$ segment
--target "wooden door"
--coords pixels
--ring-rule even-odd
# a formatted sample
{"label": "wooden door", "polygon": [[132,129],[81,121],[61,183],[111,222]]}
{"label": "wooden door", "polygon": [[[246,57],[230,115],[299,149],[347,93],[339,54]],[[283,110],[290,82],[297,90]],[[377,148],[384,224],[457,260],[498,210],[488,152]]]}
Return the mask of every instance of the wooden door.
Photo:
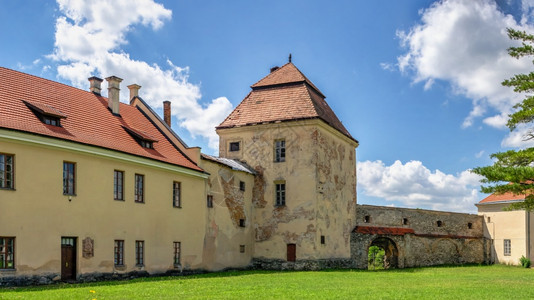
{"label": "wooden door", "polygon": [[287,261],[292,262],[296,261],[296,244],[287,244]]}
{"label": "wooden door", "polygon": [[76,253],[75,238],[62,238],[61,251],[61,280],[76,280]]}

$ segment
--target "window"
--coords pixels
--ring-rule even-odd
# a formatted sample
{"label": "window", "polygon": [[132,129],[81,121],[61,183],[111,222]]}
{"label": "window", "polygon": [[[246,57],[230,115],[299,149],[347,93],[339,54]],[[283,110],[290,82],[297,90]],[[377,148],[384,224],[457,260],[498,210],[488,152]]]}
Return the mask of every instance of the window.
{"label": "window", "polygon": [[442,227],[443,225],[442,221],[438,220],[436,224],[437,224],[437,227]]}
{"label": "window", "polygon": [[240,253],[245,253],[245,245],[240,245]]}
{"label": "window", "polygon": [[491,217],[487,217],[487,222],[490,223],[491,223]]}
{"label": "window", "polygon": [[181,183],[179,182],[173,182],[173,206],[179,208],[181,208]]}
{"label": "window", "polygon": [[276,206],[284,206],[285,204],[285,195],[286,193],[285,182],[278,182],[280,183],[275,183],[275,188],[276,202]]}
{"label": "window", "polygon": [[75,195],[75,163],[68,162],[64,162],[63,165],[63,194],[66,195]]}
{"label": "window", "polygon": [[153,142],[144,140],[139,140],[139,144],[144,148],[153,149]]}
{"label": "window", "polygon": [[370,216],[366,215],[365,217],[364,215],[364,223],[370,223]]}
{"label": "window", "polygon": [[275,143],[275,147],[274,151],[275,157],[275,162],[284,162],[285,160],[285,140],[276,140]]}
{"label": "window", "polygon": [[241,150],[240,149],[240,142],[232,142],[230,143],[229,144],[229,151],[233,152]]}
{"label": "window", "polygon": [[124,200],[123,194],[124,190],[124,172],[115,170],[114,173],[114,200]]}
{"label": "window", "polygon": [[50,125],[56,126],[60,127],[60,119],[56,117],[51,116],[43,115],[42,120],[45,124]]}
{"label": "window", "polygon": [[245,182],[241,181],[239,182],[240,190],[241,191],[245,191]]}
{"label": "window", "polygon": [[466,224],[468,225],[468,229],[472,229],[473,224],[471,223]]}
{"label": "window", "polygon": [[505,239],[504,242],[504,255],[506,256],[510,256],[511,254],[511,240],[509,239]]}
{"label": "window", "polygon": [[212,208],[213,206],[213,196],[211,195],[207,195],[207,206],[208,208]]}
{"label": "window", "polygon": [[14,256],[15,238],[13,237],[0,237],[0,270],[3,269],[13,269],[15,268],[14,261],[15,263]]}
{"label": "window", "polygon": [[4,154],[0,154],[0,188],[9,189],[13,189],[14,187],[14,156],[12,155]]}
{"label": "window", "polygon": [[144,203],[144,175],[139,174],[135,174],[135,202],[142,203]]}
{"label": "window", "polygon": [[245,227],[245,219],[239,219],[239,227]]}
{"label": "window", "polygon": [[116,266],[120,266],[124,265],[124,240],[115,240],[114,247],[114,263]]}
{"label": "window", "polygon": [[323,244],[324,246],[325,242],[325,236],[323,235],[321,235],[320,240],[321,244]]}
{"label": "window", "polygon": [[403,218],[403,225],[408,225],[408,219],[407,218]]}
{"label": "window", "polygon": [[175,266],[179,266],[181,263],[180,264],[181,248],[181,242],[174,242],[173,247],[174,245],[174,259],[173,257],[174,264]]}
{"label": "window", "polygon": [[135,253],[136,265],[140,266],[144,265],[144,241],[139,241],[139,240],[135,242]]}

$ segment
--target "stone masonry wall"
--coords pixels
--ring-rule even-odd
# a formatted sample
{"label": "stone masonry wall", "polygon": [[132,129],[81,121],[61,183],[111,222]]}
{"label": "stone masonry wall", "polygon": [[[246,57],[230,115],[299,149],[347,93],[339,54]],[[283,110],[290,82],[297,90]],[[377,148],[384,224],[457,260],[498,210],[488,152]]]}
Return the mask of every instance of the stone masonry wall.
{"label": "stone masonry wall", "polygon": [[391,255],[395,256],[395,267],[401,268],[450,264],[479,263],[488,263],[490,250],[488,240],[483,237],[483,218],[476,215],[425,210],[363,205],[357,205],[357,224],[351,236],[351,254],[357,268],[367,269],[367,257],[369,247],[374,244],[383,245],[390,245],[393,250]]}

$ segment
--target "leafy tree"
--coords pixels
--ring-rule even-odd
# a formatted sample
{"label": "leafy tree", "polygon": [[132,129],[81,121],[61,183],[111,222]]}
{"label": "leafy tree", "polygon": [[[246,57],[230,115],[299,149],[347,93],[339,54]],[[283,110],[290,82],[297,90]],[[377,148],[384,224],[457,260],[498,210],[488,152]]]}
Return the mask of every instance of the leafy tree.
{"label": "leafy tree", "polygon": [[368,266],[373,269],[380,268],[378,269],[383,269],[383,263],[385,254],[385,250],[377,246],[371,246],[370,248],[369,246],[368,257]]}
{"label": "leafy tree", "polygon": [[[489,156],[495,160],[494,164],[490,166],[475,168],[471,171],[484,177],[482,183],[493,184],[486,186],[482,186],[481,191],[485,193],[491,193],[502,194],[510,192],[517,195],[526,195],[524,202],[513,203],[507,208],[508,210],[519,209],[524,209],[528,211],[534,210],[534,147],[521,150],[511,150],[504,152],[495,153]],[[518,74],[502,82],[502,86],[513,87],[514,92],[524,93],[526,96],[524,100],[513,107],[517,110],[509,115],[509,119],[507,123],[508,128],[512,131],[516,130],[518,125],[532,123],[534,119],[534,71],[527,74]],[[513,40],[518,40],[522,42],[521,46],[508,48],[509,55],[518,59],[524,57],[534,56],[534,35],[508,28],[508,37]],[[534,139],[534,129],[530,128],[524,137],[524,141]]]}

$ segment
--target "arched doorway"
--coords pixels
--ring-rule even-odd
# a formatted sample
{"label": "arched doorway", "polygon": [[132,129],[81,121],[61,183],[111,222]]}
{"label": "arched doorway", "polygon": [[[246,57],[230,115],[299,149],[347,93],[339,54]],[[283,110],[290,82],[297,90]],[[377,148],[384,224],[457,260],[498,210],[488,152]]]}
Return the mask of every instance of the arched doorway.
{"label": "arched doorway", "polygon": [[[372,269],[381,263],[376,259],[382,260],[381,268],[385,269],[396,268],[398,267],[398,250],[396,245],[394,241],[389,238],[383,237],[376,237],[371,243],[368,248],[369,260],[369,269]],[[373,259],[373,262],[370,260]]]}

